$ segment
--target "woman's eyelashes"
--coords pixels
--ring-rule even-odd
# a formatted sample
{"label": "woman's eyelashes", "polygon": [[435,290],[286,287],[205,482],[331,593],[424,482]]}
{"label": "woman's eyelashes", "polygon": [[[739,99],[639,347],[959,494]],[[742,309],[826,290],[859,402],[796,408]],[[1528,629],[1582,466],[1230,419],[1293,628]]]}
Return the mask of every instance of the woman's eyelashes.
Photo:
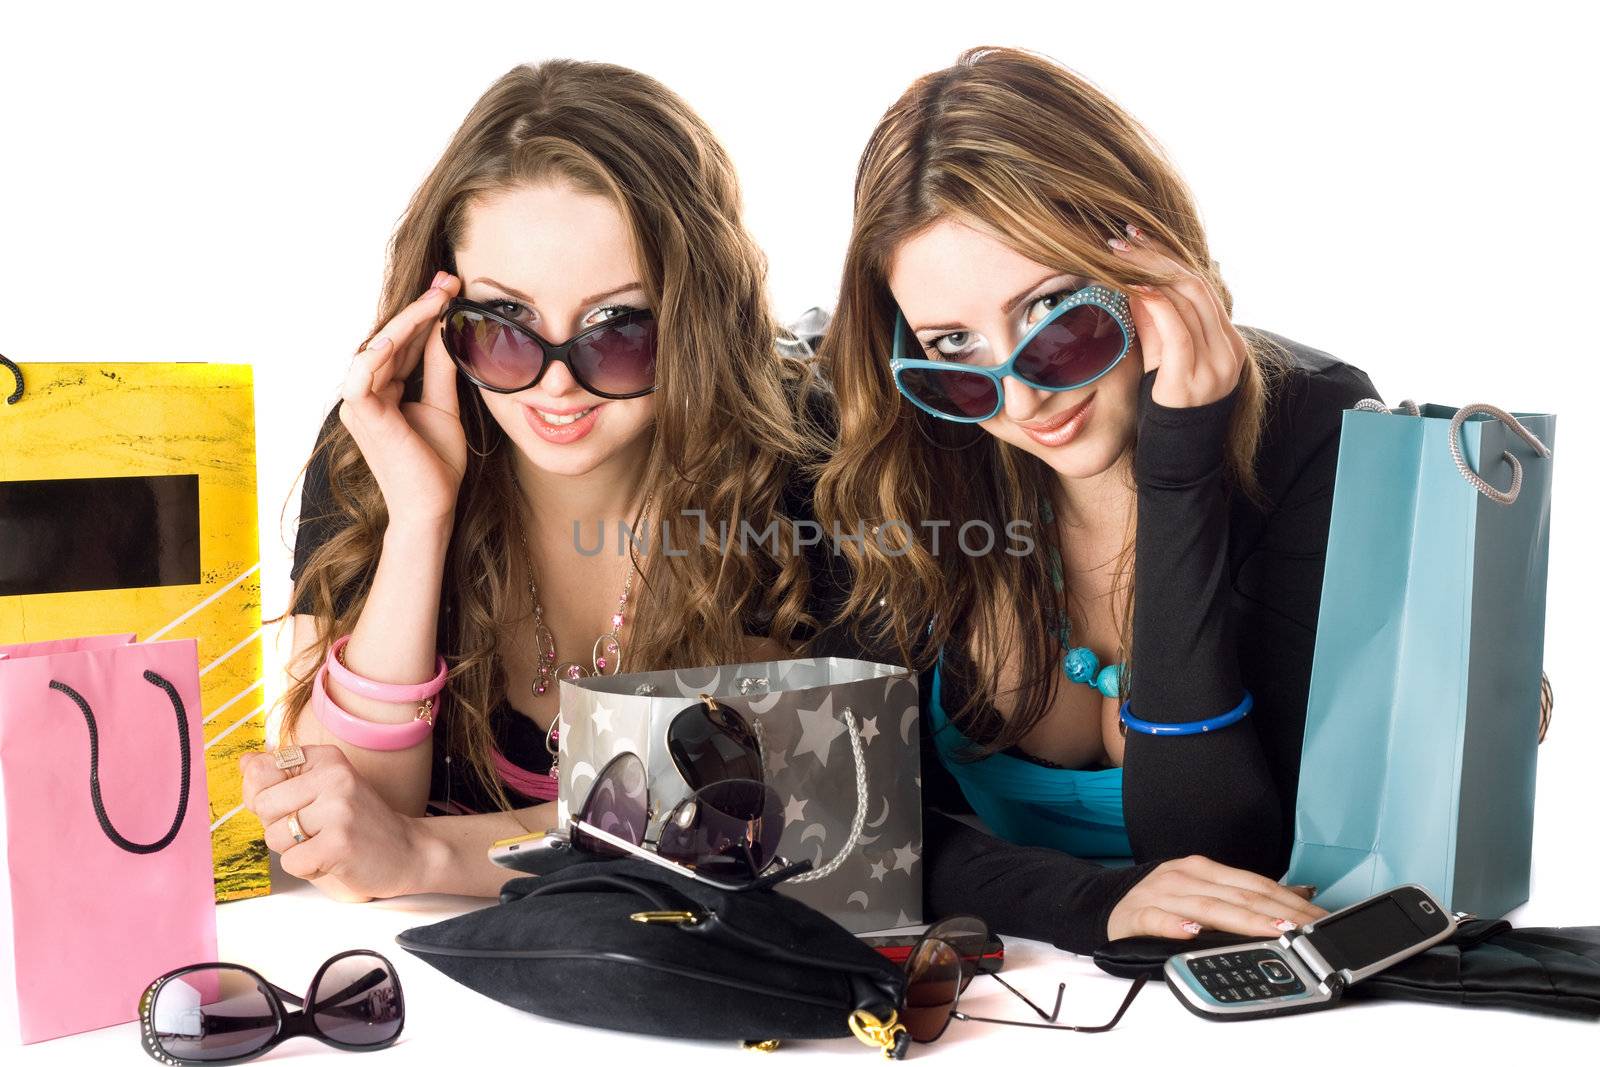
{"label": "woman's eyelashes", "polygon": [[1035,299],[1027,307],[1023,323],[1024,329],[1034,326],[1074,293],[1082,286],[1074,286],[1052,292]]}
{"label": "woman's eyelashes", "polygon": [[[924,339],[921,345],[931,359],[970,361],[989,349],[984,336],[971,331],[957,331]],[[1018,330],[1018,337],[1041,321],[1071,296],[1083,288],[1083,284],[1074,283],[1036,298],[1026,305]]]}
{"label": "woman's eyelashes", "polygon": [[[621,304],[607,304],[592,310],[579,321],[578,328],[583,329],[637,310],[637,307]],[[535,313],[518,302],[510,300],[488,300],[483,302],[483,306],[499,314],[530,324],[536,317]]]}
{"label": "woman's eyelashes", "polygon": [[952,360],[970,360],[980,351],[987,347],[983,337],[968,330],[941,335],[924,342],[924,348],[932,358]]}

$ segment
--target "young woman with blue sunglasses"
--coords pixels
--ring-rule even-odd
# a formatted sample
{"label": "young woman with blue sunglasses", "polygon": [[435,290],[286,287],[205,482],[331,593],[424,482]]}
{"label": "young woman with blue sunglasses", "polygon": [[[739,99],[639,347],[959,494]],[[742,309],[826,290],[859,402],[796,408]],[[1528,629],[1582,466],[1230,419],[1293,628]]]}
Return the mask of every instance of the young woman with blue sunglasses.
{"label": "young woman with blue sunglasses", "polygon": [[[978,913],[995,929],[1087,952],[1109,937],[1143,934],[1188,938],[1209,927],[1269,937],[1320,915],[1307,888],[1278,885],[1287,862],[1341,411],[1376,391],[1364,373],[1290,339],[1230,322],[1231,297],[1214,265],[1188,189],[1146,131],[1093,85],[1042,57],[1010,49],[976,49],[914,84],[882,119],[862,157],[840,301],[822,350],[839,401],[836,451],[818,481],[817,509],[824,526],[879,531],[856,544],[841,540],[838,619],[815,645],[821,651],[901,658],[923,670],[924,791],[931,809],[975,812],[996,837],[930,810],[925,873],[930,914]],[[1022,520],[1026,544],[995,536]]]}

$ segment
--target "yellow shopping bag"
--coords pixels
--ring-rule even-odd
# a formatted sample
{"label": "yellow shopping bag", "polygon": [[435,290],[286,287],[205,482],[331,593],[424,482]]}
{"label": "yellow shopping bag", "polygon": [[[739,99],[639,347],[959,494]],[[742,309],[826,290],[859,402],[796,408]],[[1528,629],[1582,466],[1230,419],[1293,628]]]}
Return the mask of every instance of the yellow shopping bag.
{"label": "yellow shopping bag", "polygon": [[[0,645],[132,632],[142,641],[196,639],[217,901],[258,895],[268,890],[268,856],[259,822],[242,808],[238,756],[262,746],[268,700],[264,689],[252,368],[247,365],[192,363],[22,363],[23,391],[14,403],[0,403]],[[0,368],[0,397],[9,396],[16,385],[9,367]]]}

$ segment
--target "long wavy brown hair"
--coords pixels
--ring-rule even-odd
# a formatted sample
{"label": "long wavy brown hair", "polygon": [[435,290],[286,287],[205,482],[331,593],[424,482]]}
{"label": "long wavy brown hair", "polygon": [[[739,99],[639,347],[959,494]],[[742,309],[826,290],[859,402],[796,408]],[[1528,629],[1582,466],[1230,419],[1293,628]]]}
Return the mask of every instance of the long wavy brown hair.
{"label": "long wavy brown hair", "polygon": [[[997,751],[1021,741],[1045,717],[1056,692],[1060,651],[1047,620],[1067,603],[1053,588],[1045,552],[935,553],[916,532],[927,522],[987,521],[992,531],[1020,519],[1045,532],[1042,509],[1056,475],[1043,461],[972,426],[957,434],[899,398],[889,367],[895,308],[887,280],[892,257],[903,242],[941,220],[956,219],[990,233],[1037,263],[1121,287],[1162,281],[1114,256],[1104,243],[1131,222],[1166,244],[1215,287],[1230,315],[1233,301],[1211,258],[1192,195],[1149,132],[1094,85],[1047,58],[1023,50],[983,47],[965,51],[954,65],[918,79],[882,117],[862,154],[856,179],[854,217],[837,309],[820,353],[840,404],[835,454],[819,470],[816,503],[819,520],[855,532],[883,523],[882,537],[842,543],[855,581],[838,619],[866,643],[892,640],[908,664],[927,670],[945,643],[964,640],[974,655],[969,699],[950,716],[970,736],[988,736],[973,754]],[[1270,340],[1251,333],[1242,390],[1231,424],[1226,469],[1230,484],[1258,498],[1254,461],[1270,379],[1284,356]],[[1118,562],[1116,617],[1124,651],[1131,646],[1133,537],[1131,526]],[[995,704],[1001,668],[1014,649],[1021,652],[1016,708],[1002,726],[983,719],[982,708]]]}
{"label": "long wavy brown hair", "polygon": [[[755,540],[750,551],[721,551],[714,537],[696,544],[673,530],[673,554],[629,548],[642,577],[633,594],[624,670],[641,670],[736,661],[752,622],[787,644],[815,624],[806,609],[808,582],[791,521],[778,510],[790,470],[816,458],[816,437],[803,416],[814,377],[810,361],[784,347],[766,296],[766,260],[741,223],[741,195],[730,160],[702,120],[661,83],[632,69],[601,63],[556,60],[511,68],[476,102],[411,200],[389,243],[384,281],[372,334],[425,289],[438,269],[456,272],[453,251],[464,238],[469,208],[480,199],[555,178],[613,200],[629,224],[648,299],[658,321],[656,413],[642,491],[653,493],[652,515],[673,518],[693,509],[704,512],[704,530],[768,529],[776,521],[778,542]],[[439,742],[465,763],[503,807],[512,806],[493,767],[490,713],[507,691],[507,677],[495,647],[532,614],[518,536],[520,494],[507,438],[470,381],[456,377],[469,454],[447,555],[438,642],[449,669]],[[313,663],[321,663],[331,642],[355,629],[377,564],[388,514],[379,488],[350,433],[336,420],[323,443],[337,531],[312,553],[294,587],[291,604],[308,592],[320,627]],[[287,735],[309,700],[312,676],[292,673],[282,722]],[[421,362],[404,389],[407,401],[421,397]]]}

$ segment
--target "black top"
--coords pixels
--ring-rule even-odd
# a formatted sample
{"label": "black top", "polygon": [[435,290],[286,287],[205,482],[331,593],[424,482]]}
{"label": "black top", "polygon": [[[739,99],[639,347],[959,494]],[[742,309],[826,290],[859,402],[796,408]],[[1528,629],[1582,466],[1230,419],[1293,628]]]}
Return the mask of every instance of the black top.
{"label": "black top", "polygon": [[[1131,664],[1138,717],[1162,723],[1211,718],[1237,705],[1247,687],[1256,698],[1253,714],[1225,730],[1189,736],[1154,736],[1128,731],[1124,757],[1124,817],[1136,864],[1112,869],[1047,848],[1015,846],[938,812],[971,811],[931,743],[927,705],[932,672],[922,677],[926,911],[930,917],[969,912],[983,917],[996,932],[1047,941],[1074,952],[1090,952],[1104,941],[1108,915],[1127,890],[1161,861],[1196,854],[1277,878],[1286,870],[1292,839],[1294,806],[1342,413],[1361,399],[1379,395],[1364,372],[1279,335],[1256,330],[1285,347],[1293,360],[1271,391],[1255,469],[1268,505],[1263,509],[1224,483],[1224,444],[1239,390],[1208,406],[1168,409],[1152,400],[1153,371],[1142,377],[1135,475],[1138,496]],[[944,706],[959,707],[970,692],[970,661],[962,648],[945,649]],[[818,638],[817,653],[882,658],[886,650],[860,648],[840,625]]]}

